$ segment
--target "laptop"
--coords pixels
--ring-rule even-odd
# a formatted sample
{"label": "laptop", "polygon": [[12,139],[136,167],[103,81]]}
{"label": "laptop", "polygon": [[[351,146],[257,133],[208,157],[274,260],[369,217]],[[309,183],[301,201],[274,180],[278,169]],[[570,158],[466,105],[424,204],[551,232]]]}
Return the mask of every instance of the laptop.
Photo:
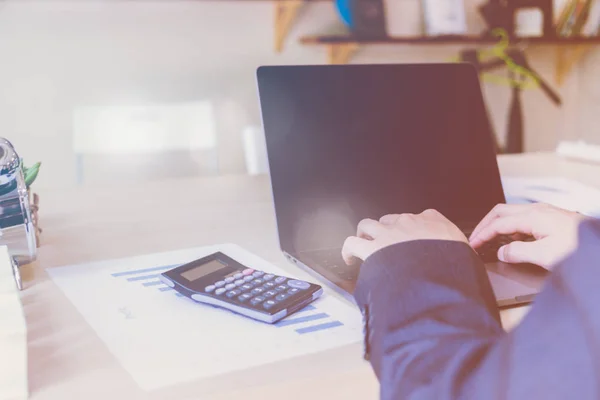
{"label": "laptop", "polygon": [[[493,135],[475,68],[467,64],[405,64],[399,65],[287,66],[267,66],[258,68],[257,77],[280,247],[290,261],[302,267],[351,300],[360,266],[347,266],[340,255],[343,242],[348,236],[355,235],[358,222],[365,218],[377,219],[390,213],[419,213],[430,208],[438,210],[468,235],[485,215],[497,204],[505,201],[496,158]],[[530,302],[540,289],[547,272],[540,267],[532,265],[511,265],[497,261],[495,249],[482,254],[499,307]]]}

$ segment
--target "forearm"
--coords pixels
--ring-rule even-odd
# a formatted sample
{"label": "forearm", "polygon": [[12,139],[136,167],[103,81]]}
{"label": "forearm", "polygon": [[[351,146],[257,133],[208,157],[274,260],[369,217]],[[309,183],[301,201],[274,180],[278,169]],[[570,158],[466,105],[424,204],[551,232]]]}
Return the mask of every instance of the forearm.
{"label": "forearm", "polygon": [[368,311],[368,336],[371,363],[381,382],[381,398],[386,399],[417,398],[421,399],[488,398],[508,399],[537,398],[562,398],[597,399],[600,395],[600,326],[600,291],[598,287],[600,280],[600,222],[584,223],[580,230],[579,248],[573,255],[558,265],[524,321],[508,335],[501,329],[493,295],[483,266],[473,251],[463,244],[447,242],[413,242],[389,247],[369,257],[363,266],[355,295],[360,308]]}
{"label": "forearm", "polygon": [[[443,390],[453,392],[466,371],[475,368],[491,345],[503,336],[496,304],[484,266],[470,247],[464,243],[440,241],[417,241],[392,246],[374,254],[363,264],[355,296],[359,305],[367,314],[367,341],[372,365],[381,382],[383,398],[405,398],[411,393],[430,386],[430,382],[438,379],[437,386],[446,380],[448,387]],[[449,381],[443,377],[453,376]]]}

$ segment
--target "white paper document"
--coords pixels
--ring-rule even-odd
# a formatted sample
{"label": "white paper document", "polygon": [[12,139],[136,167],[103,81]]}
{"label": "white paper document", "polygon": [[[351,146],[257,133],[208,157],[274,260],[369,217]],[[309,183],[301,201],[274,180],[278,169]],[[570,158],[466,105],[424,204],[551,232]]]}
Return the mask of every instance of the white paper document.
{"label": "white paper document", "polygon": [[544,202],[562,208],[578,212],[593,217],[600,218],[600,190],[569,179],[550,177],[541,178],[533,177],[522,178],[510,177],[503,177],[502,181],[507,202],[508,204]]}
{"label": "white paper document", "polygon": [[180,295],[160,281],[158,275],[174,267],[219,251],[252,268],[282,275],[289,276],[277,267],[235,245],[228,244],[80,265],[52,268],[48,270],[52,279],[71,301],[122,365],[143,390],[152,390],[182,382],[219,375],[335,348],[360,341],[362,337],[362,320],[359,310],[334,297],[325,295],[301,311],[273,325],[263,323],[220,309],[196,303]]}

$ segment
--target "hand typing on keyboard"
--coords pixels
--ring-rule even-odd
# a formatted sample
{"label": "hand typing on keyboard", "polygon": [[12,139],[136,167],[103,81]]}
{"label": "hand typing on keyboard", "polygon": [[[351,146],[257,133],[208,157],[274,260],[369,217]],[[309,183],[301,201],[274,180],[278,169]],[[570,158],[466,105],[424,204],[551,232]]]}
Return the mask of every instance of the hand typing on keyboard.
{"label": "hand typing on keyboard", "polygon": [[494,257],[494,250],[498,259],[505,262],[514,263],[533,263],[549,269],[568,255],[577,247],[577,231],[579,224],[585,217],[580,214],[544,204],[513,205],[499,204],[482,220],[474,230],[469,239],[471,245],[480,255],[484,261],[491,261]]}
{"label": "hand typing on keyboard", "polygon": [[357,235],[347,238],[342,249],[342,256],[348,265],[355,263],[358,259],[363,261],[372,254],[379,250],[391,245],[416,240],[443,240],[468,242],[466,237],[459,228],[437,211],[433,210],[427,210],[418,215],[410,214],[396,214],[383,216],[379,221],[368,219],[360,221],[357,230]]}

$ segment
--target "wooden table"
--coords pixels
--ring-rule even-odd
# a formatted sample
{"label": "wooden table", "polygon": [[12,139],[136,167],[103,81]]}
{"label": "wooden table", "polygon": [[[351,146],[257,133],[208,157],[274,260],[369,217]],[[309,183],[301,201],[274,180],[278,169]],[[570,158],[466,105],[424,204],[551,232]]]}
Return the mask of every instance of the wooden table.
{"label": "wooden table", "polygon": [[[125,188],[85,188],[68,191],[42,191],[40,216],[44,231],[38,261],[22,269],[26,287],[22,297],[28,325],[30,391],[32,399],[104,399],[112,397],[122,399],[181,399],[186,398],[239,399],[373,399],[378,397],[378,384],[368,364],[360,359],[361,346],[357,344],[315,355],[199,382],[194,382],[150,393],[142,392],[58,288],[48,278],[45,268],[228,242],[236,243],[289,271],[299,272],[279,253],[268,177],[228,176],[223,177],[170,180]],[[507,176],[540,175],[565,176],[600,186],[600,167],[561,160],[549,153],[499,157],[501,171]],[[528,309],[522,307],[502,312],[503,322],[507,328],[513,327]],[[310,278],[301,272],[300,277]]]}

